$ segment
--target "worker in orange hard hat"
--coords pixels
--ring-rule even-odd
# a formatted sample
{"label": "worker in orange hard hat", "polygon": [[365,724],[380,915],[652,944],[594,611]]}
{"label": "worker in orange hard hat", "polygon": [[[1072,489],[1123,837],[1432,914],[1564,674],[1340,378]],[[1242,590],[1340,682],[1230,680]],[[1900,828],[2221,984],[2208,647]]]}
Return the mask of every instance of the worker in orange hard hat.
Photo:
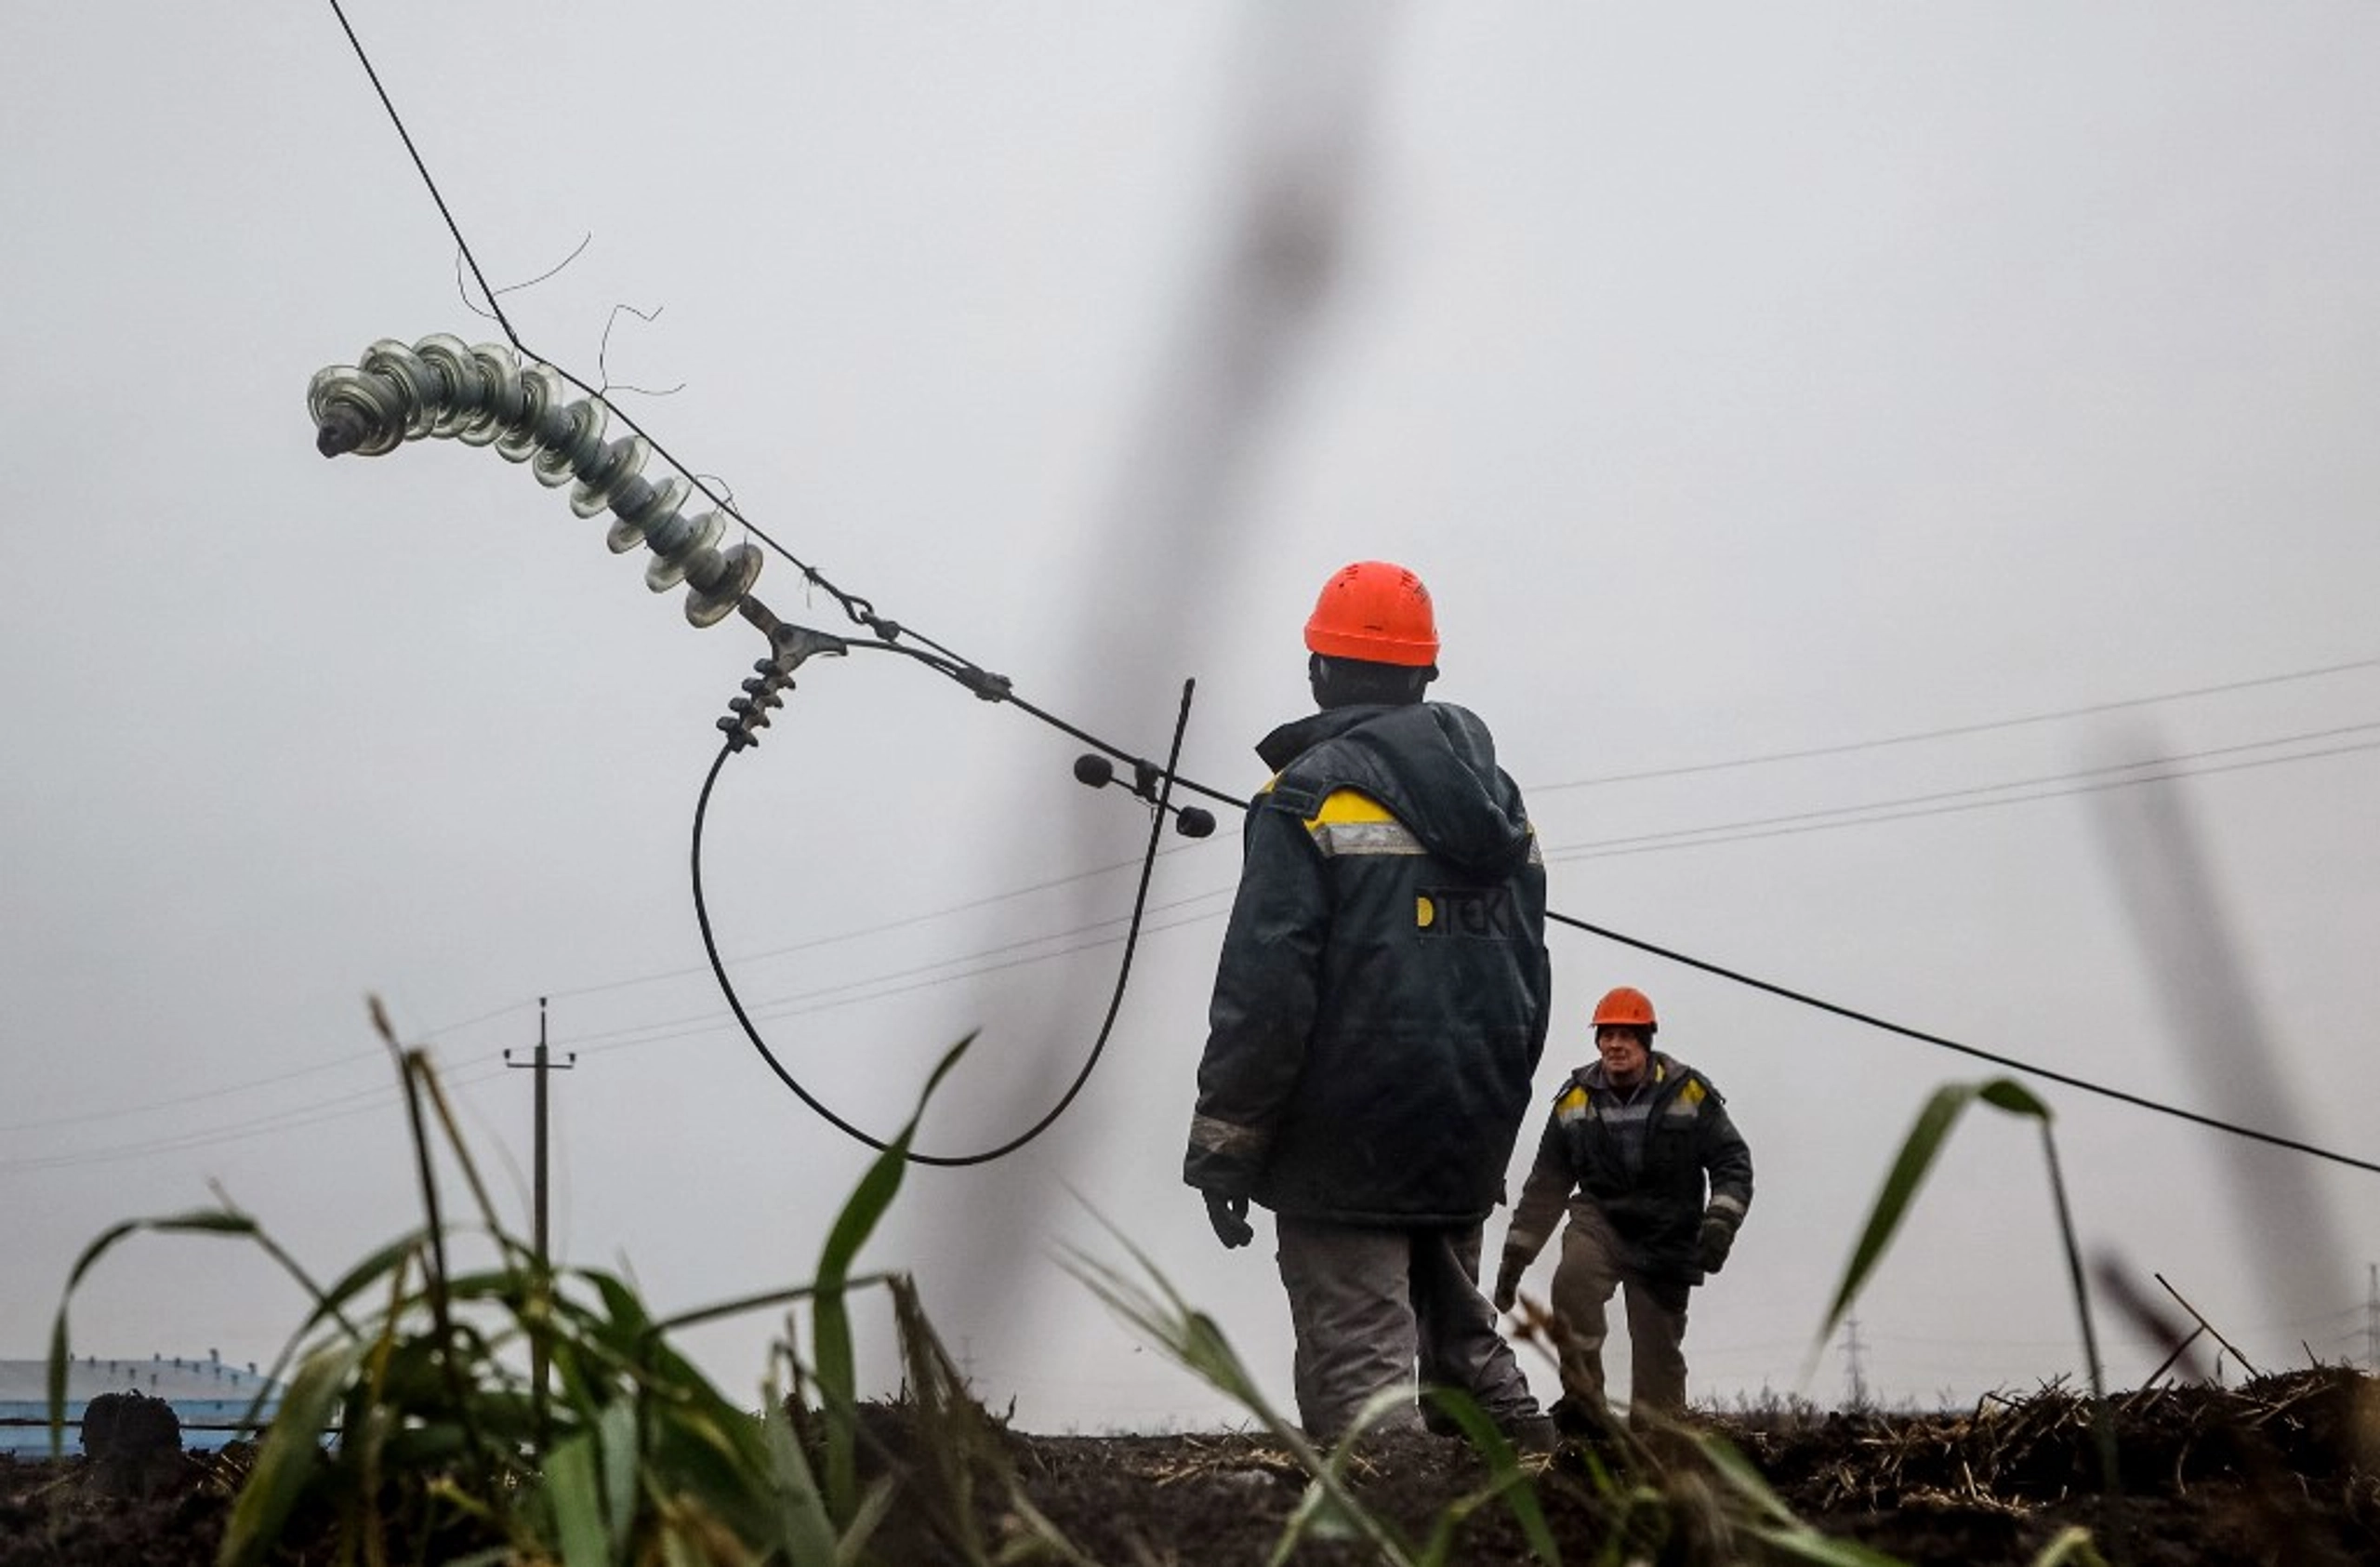
{"label": "worker in orange hard hat", "polygon": [[[1295,1386],[1302,1425],[1318,1440],[1336,1441],[1382,1391],[1419,1384],[1460,1388],[1515,1441],[1546,1447],[1554,1436],[1476,1284],[1483,1220],[1497,1202],[1543,1046],[1550,1007],[1543,863],[1518,788],[1497,765],[1488,727],[1464,707],[1423,700],[1440,650],[1431,598],[1415,573],[1388,562],[1349,564],[1326,581],[1304,633],[1316,713],[1275,729],[1256,749],[1276,776],[1252,800],[1245,829],[1242,877],[1221,952],[1184,1170],[1225,1247],[1250,1242],[1250,1203],[1270,1209],[1295,1333]],[[1432,1423],[1410,1398],[1380,1420],[1392,1429]]]}
{"label": "worker in orange hard hat", "polygon": [[1651,1047],[1659,1024],[1646,993],[1623,985],[1606,993],[1593,1013],[1598,1060],[1573,1072],[1559,1092],[1507,1235],[1494,1297],[1499,1310],[1513,1309],[1521,1276],[1544,1245],[1567,1205],[1570,1215],[1553,1284],[1552,1304],[1566,1329],[1561,1361],[1566,1398],[1556,1414],[1606,1414],[1601,1351],[1607,1334],[1606,1305],[1616,1290],[1623,1295],[1632,1350],[1631,1421],[1640,1427],[1684,1411],[1686,1369],[1682,1348],[1689,1290],[1723,1267],[1752,1197],[1752,1159],[1718,1091],[1702,1073]]}

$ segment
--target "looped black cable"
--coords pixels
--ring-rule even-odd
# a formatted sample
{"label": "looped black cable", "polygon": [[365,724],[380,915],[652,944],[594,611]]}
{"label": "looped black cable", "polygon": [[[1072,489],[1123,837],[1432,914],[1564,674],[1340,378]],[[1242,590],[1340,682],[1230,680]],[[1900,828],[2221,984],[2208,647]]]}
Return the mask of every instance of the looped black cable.
{"label": "looped black cable", "polygon": [[[1064,1114],[1086,1084],[1109,1042],[1127,989],[1155,862],[1162,838],[1172,782],[1191,708],[1195,681],[1185,681],[1174,732],[1151,817],[1150,837],[1142,863],[1116,982],[1099,1032],[1079,1070],[1057,1102],[1029,1128],[997,1147],[968,1155],[934,1155],[906,1149],[903,1156],[913,1164],[950,1168],[980,1165],[1003,1158],[1036,1139]],[[813,1112],[846,1135],[881,1153],[891,1146],[835,1112],[796,1078],[761,1038],[730,979],[714,938],[703,882],[703,848],[707,808],[713,788],[726,761],[738,748],[724,745],[705,777],[694,811],[691,844],[692,889],[701,940],[716,981],[744,1035],[780,1081]],[[932,664],[931,657],[910,654]]]}

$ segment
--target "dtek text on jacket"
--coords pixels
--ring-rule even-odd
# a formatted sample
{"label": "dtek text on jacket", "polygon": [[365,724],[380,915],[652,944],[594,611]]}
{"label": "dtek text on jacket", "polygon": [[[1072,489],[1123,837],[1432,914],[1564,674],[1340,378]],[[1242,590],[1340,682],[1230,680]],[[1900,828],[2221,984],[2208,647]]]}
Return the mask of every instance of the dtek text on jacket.
{"label": "dtek text on jacket", "polygon": [[[1506,1249],[1532,1258],[1549,1239],[1575,1186],[1584,1202],[1593,1202],[1626,1250],[1628,1266],[1648,1279],[1699,1284],[1704,1276],[1698,1263],[1698,1238],[1706,1210],[1705,1175],[1709,1180],[1708,1206],[1733,1225],[1740,1223],[1752,1197],[1752,1166],[1749,1148],[1726,1111],[1724,1098],[1705,1076],[1664,1054],[1654,1052],[1638,1092],[1624,1096],[1609,1086],[1601,1062],[1576,1070],[1558,1095],[1509,1229]],[[1642,1149],[1632,1168],[1630,1144]]]}
{"label": "dtek text on jacket", "polygon": [[1474,714],[1448,703],[1333,708],[1275,730],[1257,750],[1278,775],[1252,802],[1245,830],[1242,878],[1222,951],[1183,1177],[1189,1185],[1304,1217],[1398,1226],[1477,1223],[1495,1205],[1545,1040],[1550,1003],[1544,870],[1517,786],[1495,764],[1491,736]]}

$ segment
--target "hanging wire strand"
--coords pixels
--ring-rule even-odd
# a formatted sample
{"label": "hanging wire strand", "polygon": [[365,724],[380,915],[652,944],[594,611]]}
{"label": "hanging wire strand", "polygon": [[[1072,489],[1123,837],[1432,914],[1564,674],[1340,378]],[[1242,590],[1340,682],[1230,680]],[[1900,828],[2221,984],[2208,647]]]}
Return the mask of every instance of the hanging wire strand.
{"label": "hanging wire strand", "polygon": [[[509,319],[339,1],[328,0],[353,50],[509,341],[522,355],[547,367],[605,406],[718,508],[742,525],[752,538],[793,564],[806,581],[835,599],[848,618],[873,631],[889,650],[907,653],[988,700],[1005,700],[1045,724],[1124,762],[1138,762],[1130,753],[1015,696],[1006,680],[922,633],[878,614],[871,601],[846,591],[752,523],[626,412],[613,407],[598,389],[527,346]],[[1871,1028],[2215,1130],[2379,1175],[2379,1164],[2189,1110],[1908,1027],[1558,912],[1548,912],[1555,923]],[[1085,1067],[1056,1107],[1031,1129],[999,1148],[967,1156],[907,1155],[918,1164],[958,1166],[985,1162],[1003,1156],[1038,1135],[1074,1100],[1106,1044],[1125,990],[1165,812],[1155,812],[1118,978],[1100,1033]],[[693,855],[698,921],[711,967],[745,1033],[774,1071],[812,1109],[847,1135],[880,1150],[888,1145],[838,1116],[803,1088],[768,1049],[746,1016],[719,958],[700,884],[701,841],[709,796],[732,747],[723,749],[706,778],[695,808]],[[1158,777],[1161,803],[1176,786],[1244,809],[1245,802],[1176,775],[1182,727],[1178,724],[1172,751]],[[1736,764],[1788,760],[1862,748],[1855,745],[1743,759]],[[1555,789],[1709,770],[1686,767],[1669,774],[1634,774],[1546,787]],[[1997,724],[1947,729],[1891,741],[1957,735],[2009,725]],[[2290,677],[2272,677],[2175,695],[2199,695],[2250,686]],[[2077,716],[2137,704],[2129,702],[2074,709],[2049,717]],[[2334,672],[2371,666],[2379,660],[2366,659],[2309,672]],[[930,652],[901,644],[904,636]]]}
{"label": "hanging wire strand", "polygon": [[[587,249],[593,237],[590,230],[563,259],[541,273],[496,291],[500,294],[525,290],[560,274]],[[492,307],[493,296],[485,306],[470,298],[464,275],[464,254],[458,249],[456,260],[456,278],[457,293],[466,308],[484,319],[498,320]]]}

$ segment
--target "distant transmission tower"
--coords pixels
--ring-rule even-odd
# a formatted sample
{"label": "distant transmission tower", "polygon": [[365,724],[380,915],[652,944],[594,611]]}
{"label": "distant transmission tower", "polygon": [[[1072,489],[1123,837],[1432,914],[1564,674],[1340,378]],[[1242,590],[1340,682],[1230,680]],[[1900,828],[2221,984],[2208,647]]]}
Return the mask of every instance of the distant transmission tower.
{"label": "distant transmission tower", "polygon": [[1846,1321],[1844,1349],[1846,1355],[1849,1393],[1849,1407],[1856,1411],[1862,1411],[1870,1407],[1869,1394],[1864,1375],[1862,1357],[1864,1347],[1859,1339],[1858,1319],[1854,1316]]}
{"label": "distant transmission tower", "polygon": [[2371,1265],[2367,1299],[2366,1350],[2367,1369],[2380,1374],[2380,1264]]}

